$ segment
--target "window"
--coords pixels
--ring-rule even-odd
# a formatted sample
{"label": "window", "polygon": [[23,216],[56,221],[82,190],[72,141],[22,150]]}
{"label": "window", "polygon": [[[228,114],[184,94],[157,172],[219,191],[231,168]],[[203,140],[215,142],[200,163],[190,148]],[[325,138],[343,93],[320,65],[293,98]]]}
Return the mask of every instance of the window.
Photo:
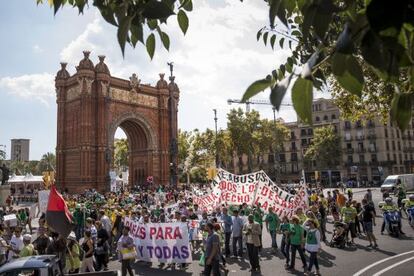
{"label": "window", "polygon": [[295,132],[293,131],[291,131],[290,135],[291,139],[295,139]]}
{"label": "window", "polygon": [[351,127],[351,125],[350,121],[345,121],[345,129],[350,129]]}
{"label": "window", "polygon": [[320,117],[318,116],[316,116],[315,121],[318,122],[320,121]]}
{"label": "window", "polygon": [[296,143],[294,142],[292,142],[291,145],[292,150],[296,150]]}
{"label": "window", "polygon": [[359,128],[363,127],[362,126],[362,124],[360,120],[359,119],[356,123],[356,127]]}
{"label": "window", "polygon": [[269,154],[268,157],[268,163],[274,163],[274,155],[273,154]]}
{"label": "window", "polygon": [[385,137],[388,138],[388,131],[385,127],[384,131]]}
{"label": "window", "polygon": [[388,152],[389,150],[389,142],[387,140],[385,141],[386,149]]}
{"label": "window", "polygon": [[301,144],[302,146],[306,146],[307,144],[307,139],[301,139]]}
{"label": "window", "polygon": [[345,139],[346,141],[350,141],[351,139],[351,134],[349,133],[345,133]]}
{"label": "window", "polygon": [[398,146],[398,150],[401,150],[401,144],[399,140],[397,144]]}
{"label": "window", "polygon": [[292,163],[291,165],[291,169],[292,173],[297,173],[298,171],[298,164],[296,163]]}
{"label": "window", "polygon": [[298,161],[297,157],[297,153],[291,153],[291,161]]}
{"label": "window", "polygon": [[392,150],[395,150],[395,141],[392,141]]}
{"label": "window", "polygon": [[363,151],[364,147],[363,143],[358,143],[358,149],[359,151]]}
{"label": "window", "polygon": [[387,153],[387,161],[390,161],[390,155],[391,154]]}
{"label": "window", "polygon": [[376,150],[376,143],[375,142],[371,142],[369,145],[369,148],[371,152],[375,152]]}
{"label": "window", "polygon": [[399,164],[400,164],[404,163],[402,161],[402,154],[399,154]]}
{"label": "window", "polygon": [[347,149],[352,149],[352,144],[350,143],[345,144],[347,145]]}
{"label": "window", "polygon": [[323,119],[325,120],[323,121],[328,121],[328,116],[326,114]]}
{"label": "window", "polygon": [[331,117],[332,120],[335,120],[336,119],[336,115],[334,114],[332,114]]}
{"label": "window", "polygon": [[301,129],[301,136],[306,136],[306,129]]}
{"label": "window", "polygon": [[348,163],[353,163],[353,156],[352,155],[348,155],[347,158]]}
{"label": "window", "polygon": [[361,155],[359,155],[359,159],[360,163],[364,163],[365,162],[365,158],[363,154]]}
{"label": "window", "polygon": [[401,131],[397,130],[396,131],[397,138],[400,138],[400,132]]}
{"label": "window", "polygon": [[286,159],[285,154],[279,154],[279,158],[280,162],[286,162]]}
{"label": "window", "polygon": [[371,157],[371,161],[374,163],[378,162],[377,157],[377,155],[376,154],[372,154]]}
{"label": "window", "polygon": [[313,129],[309,128],[307,132],[309,136],[310,135],[313,135]]}

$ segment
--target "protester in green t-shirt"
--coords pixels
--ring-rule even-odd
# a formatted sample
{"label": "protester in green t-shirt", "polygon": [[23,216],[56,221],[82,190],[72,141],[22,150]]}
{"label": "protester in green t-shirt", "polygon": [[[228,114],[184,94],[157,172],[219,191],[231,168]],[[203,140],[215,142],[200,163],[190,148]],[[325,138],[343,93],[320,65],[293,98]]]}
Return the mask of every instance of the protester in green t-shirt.
{"label": "protester in green t-shirt", "polygon": [[271,207],[268,208],[269,212],[266,216],[265,218],[266,228],[267,230],[270,234],[272,241],[272,248],[276,250],[277,248],[276,235],[277,231],[280,221],[278,215],[273,212],[273,208]]}
{"label": "protester in green t-shirt", "polygon": [[289,232],[290,236],[291,250],[290,266],[288,268],[289,270],[293,270],[295,266],[296,251],[298,251],[302,261],[305,272],[307,271],[306,261],[303,249],[304,245],[304,231],[303,227],[299,223],[299,217],[295,215],[292,217]]}
{"label": "protester in green t-shirt", "polygon": [[281,249],[282,254],[285,256],[286,263],[285,264],[286,269],[289,265],[290,258],[289,254],[290,250],[290,240],[289,235],[290,225],[287,216],[284,216],[282,219],[282,223],[280,225],[279,230],[282,234]]}

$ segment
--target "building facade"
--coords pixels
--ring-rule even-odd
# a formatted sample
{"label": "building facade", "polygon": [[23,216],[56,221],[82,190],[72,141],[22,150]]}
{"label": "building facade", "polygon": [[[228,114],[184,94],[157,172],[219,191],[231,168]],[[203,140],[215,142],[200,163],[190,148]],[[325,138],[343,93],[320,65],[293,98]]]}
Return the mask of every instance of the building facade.
{"label": "building facade", "polygon": [[10,157],[11,155],[11,161],[20,161],[24,162],[25,161],[29,161],[30,147],[30,139],[11,139],[11,152]]}
{"label": "building facade", "polygon": [[[329,99],[315,99],[312,107],[313,125],[309,126],[299,121],[284,124],[291,131],[288,138],[284,144],[284,151],[278,155],[278,179],[283,183],[299,182],[300,178],[300,173],[304,168],[307,181],[315,181],[316,175],[322,183],[334,185],[340,181],[354,181],[363,184],[377,184],[382,182],[388,175],[397,174],[414,173],[414,120],[412,120],[407,130],[402,132],[390,121],[384,125],[379,119],[353,122],[340,119],[340,109]],[[337,165],[331,168],[321,168],[316,160],[309,164],[304,163],[304,154],[312,141],[315,127],[332,126],[340,138],[340,145],[342,153],[341,160]],[[273,155],[269,154],[265,161],[266,166],[262,167],[271,177],[275,177],[274,160]],[[240,173],[247,162],[247,157],[243,156],[237,160],[236,173]]]}

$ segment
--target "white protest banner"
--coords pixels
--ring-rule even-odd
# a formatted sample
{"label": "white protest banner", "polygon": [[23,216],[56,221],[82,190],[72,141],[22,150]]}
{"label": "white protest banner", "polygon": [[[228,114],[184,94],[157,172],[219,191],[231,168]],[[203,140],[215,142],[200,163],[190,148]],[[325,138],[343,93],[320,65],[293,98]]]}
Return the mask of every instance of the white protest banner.
{"label": "white protest banner", "polygon": [[286,216],[291,217],[296,209],[301,208],[307,208],[307,196],[304,184],[297,194],[291,194],[280,188],[262,171],[244,175],[236,175],[220,169],[212,183],[212,192],[199,196],[193,195],[193,202],[199,205],[202,210],[210,211],[221,204],[236,205],[240,205],[245,203],[248,205],[259,205],[259,203],[266,213],[271,206],[279,216]]}
{"label": "white protest banner", "polygon": [[171,223],[154,223],[140,224],[128,218],[125,218],[125,225],[130,227],[130,235],[134,240],[136,248],[138,259],[149,262],[172,263],[192,263],[192,256],[189,242],[188,227],[186,223],[177,222]]}
{"label": "white protest banner", "polygon": [[38,192],[38,196],[39,210],[41,213],[46,213],[49,197],[50,190],[42,190]]}
{"label": "white protest banner", "polygon": [[17,219],[16,214],[11,214],[9,215],[5,215],[4,218],[4,222],[8,222],[8,223],[10,227],[14,227],[17,226]]}

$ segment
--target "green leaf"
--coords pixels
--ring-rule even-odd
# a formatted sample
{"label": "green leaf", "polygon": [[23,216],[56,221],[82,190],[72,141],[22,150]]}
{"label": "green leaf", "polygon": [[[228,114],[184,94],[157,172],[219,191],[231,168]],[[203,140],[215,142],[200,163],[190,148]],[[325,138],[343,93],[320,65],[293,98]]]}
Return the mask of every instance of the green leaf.
{"label": "green leaf", "polygon": [[167,18],[173,14],[174,14],[174,12],[166,3],[157,1],[158,0],[149,0],[144,6],[143,12],[142,14],[145,18],[150,19],[163,19]]}
{"label": "green leaf", "polygon": [[170,39],[168,35],[165,32],[161,32],[160,35],[161,40],[165,48],[165,50],[166,48],[168,52],[170,44]]}
{"label": "green leaf", "polygon": [[285,73],[285,66],[283,63],[281,66],[280,64],[280,69],[282,73],[283,76]]}
{"label": "green leaf", "polygon": [[283,46],[285,38],[283,37],[279,40],[279,44],[282,49],[283,49]]}
{"label": "green leaf", "polygon": [[302,35],[301,34],[300,31],[296,30],[295,30],[291,32],[291,35],[298,37]]}
{"label": "green leaf", "polygon": [[180,0],[181,5],[180,5],[179,9],[183,8],[187,11],[190,11],[190,13],[193,9],[193,5],[192,0]]}
{"label": "green leaf", "polygon": [[402,93],[395,93],[391,104],[391,116],[393,120],[397,123],[399,128],[403,131],[407,129],[411,120],[412,114],[412,107],[413,96],[412,94]]}
{"label": "green leaf", "polygon": [[289,45],[289,49],[292,50],[292,42],[290,39],[288,43]]}
{"label": "green leaf", "polygon": [[183,10],[180,10],[178,13],[177,18],[179,26],[183,33],[185,35],[188,29],[189,24],[189,20],[186,14]]}
{"label": "green leaf", "polygon": [[258,42],[262,34],[263,29],[260,29],[257,33],[257,40]]}
{"label": "green leaf", "polygon": [[292,102],[295,110],[298,115],[302,121],[310,125],[312,124],[312,112],[313,90],[313,85],[312,81],[299,77],[295,82],[292,88]]}
{"label": "green leaf", "polygon": [[277,111],[281,110],[280,109],[281,103],[285,95],[291,81],[293,74],[291,74],[278,83],[277,82],[271,90],[270,97],[270,101]]}
{"label": "green leaf", "polygon": [[150,29],[151,30],[157,29],[156,28],[158,25],[158,21],[155,19],[149,19],[147,22],[147,24]]}
{"label": "green leaf", "polygon": [[54,14],[55,16],[57,12],[62,5],[62,0],[55,0],[53,1],[54,9]]}
{"label": "green leaf", "polygon": [[335,51],[339,53],[348,54],[349,54],[353,53],[354,49],[352,35],[349,25],[350,24],[346,24],[344,29],[339,36],[336,43],[335,47]]}
{"label": "green leaf", "polygon": [[361,97],[362,90],[364,82],[363,72],[358,62],[355,57],[351,55],[347,55],[339,53],[335,53],[332,57],[331,61],[332,71],[341,87],[353,94]]}
{"label": "green leaf", "polygon": [[245,102],[251,98],[267,88],[271,85],[271,80],[267,79],[262,79],[254,82],[248,87],[243,96],[241,101],[244,102]]}
{"label": "green leaf", "polygon": [[268,34],[270,33],[267,32],[263,34],[263,40],[266,47],[267,44]]}
{"label": "green leaf", "polygon": [[273,29],[275,26],[275,18],[277,15],[279,9],[280,3],[281,5],[281,0],[270,0],[269,3],[270,7],[269,8],[269,17],[270,27]]}
{"label": "green leaf", "polygon": [[272,35],[271,40],[270,38],[270,42],[272,49],[274,49],[274,45],[276,40],[276,35]]}
{"label": "green leaf", "polygon": [[128,33],[132,19],[131,17],[127,16],[125,17],[124,17],[120,20],[118,30],[117,29],[117,34],[118,42],[121,48],[122,54],[124,56],[125,45],[128,37]]}
{"label": "green leaf", "polygon": [[154,55],[155,49],[155,36],[152,32],[147,38],[146,43],[146,48],[149,55],[152,61]]}

